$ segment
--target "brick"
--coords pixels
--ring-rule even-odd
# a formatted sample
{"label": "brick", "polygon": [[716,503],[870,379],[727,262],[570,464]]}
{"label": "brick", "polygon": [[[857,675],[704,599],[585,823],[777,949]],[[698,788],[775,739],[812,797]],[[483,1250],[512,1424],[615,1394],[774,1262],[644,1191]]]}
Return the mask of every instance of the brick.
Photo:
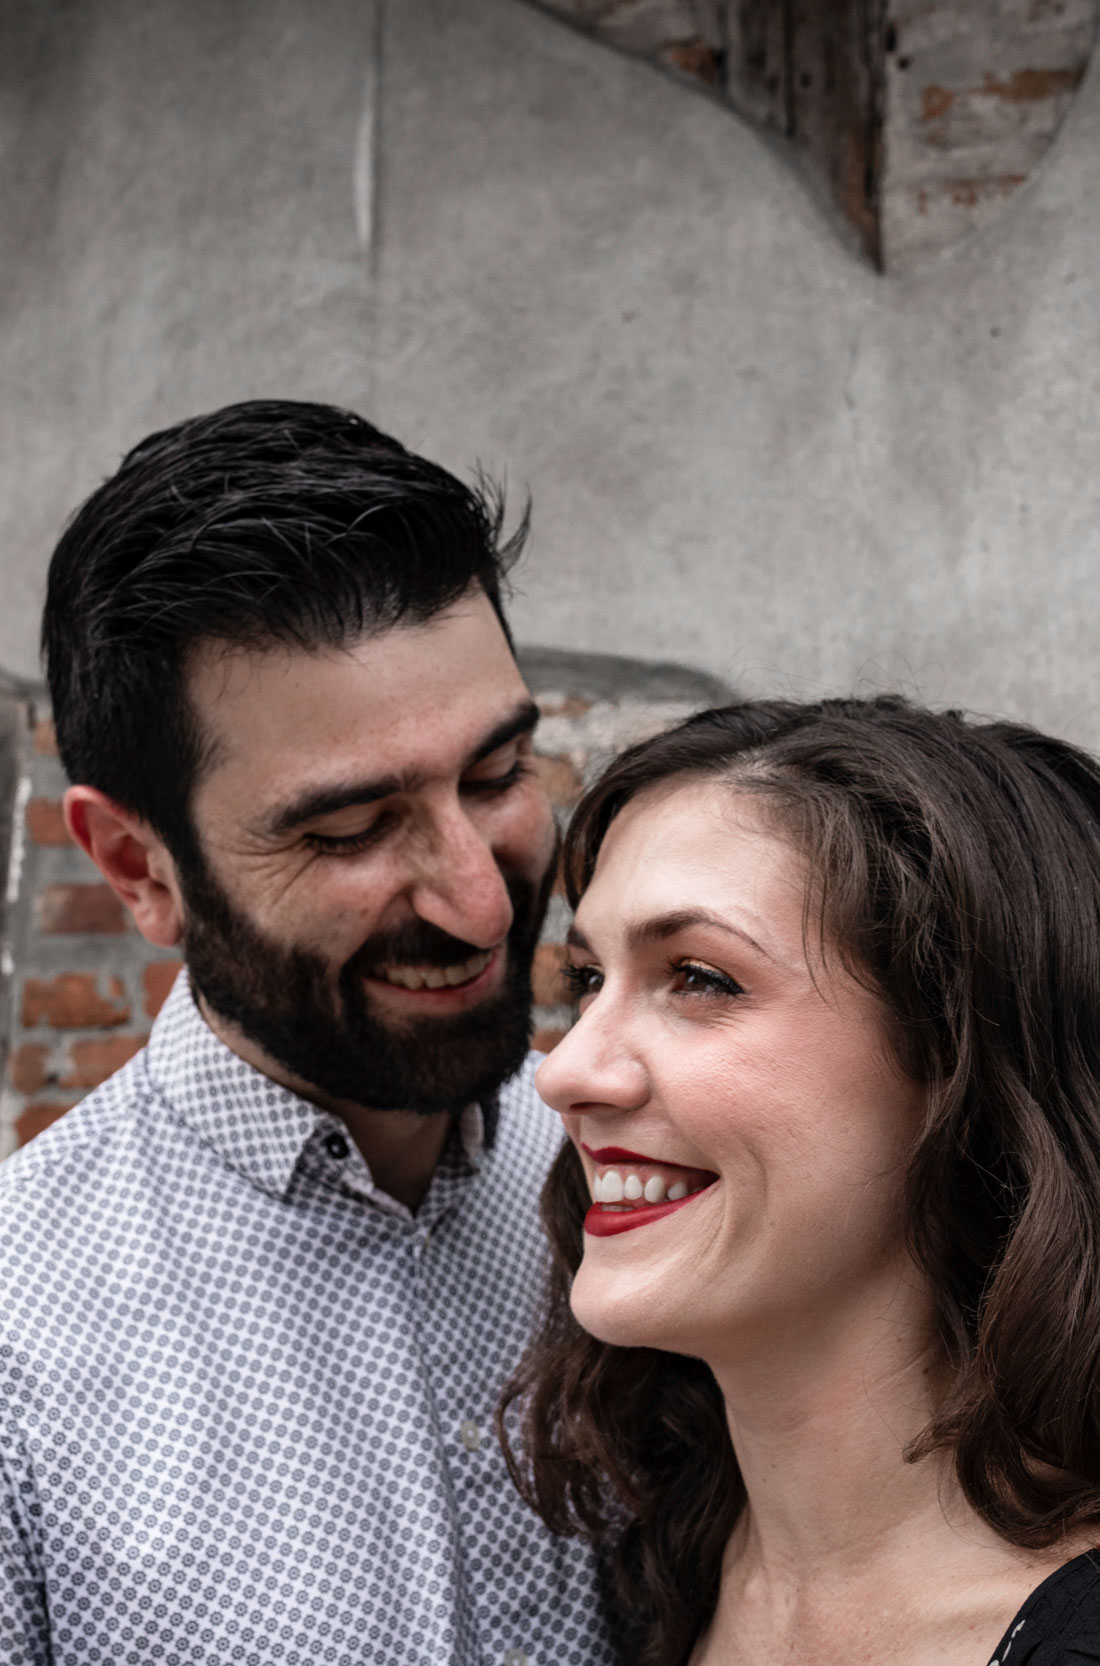
{"label": "brick", "polygon": [[64,819],[62,803],[58,800],[36,797],[29,801],[26,811],[26,825],[32,841],[40,846],[61,846],[71,843]]}
{"label": "brick", "polygon": [[68,1068],[58,1084],[63,1088],[88,1089],[96,1087],[130,1060],[145,1045],[147,1035],[115,1035],[108,1037],[78,1040],[70,1043],[67,1056]]}
{"label": "brick", "polygon": [[144,968],[142,979],[144,996],[144,1012],[151,1018],[155,1018],[163,1005],[183,964],[179,959],[154,962]]}
{"label": "brick", "polygon": [[582,791],[582,781],[573,764],[566,757],[539,755],[535,759],[536,769],[544,788],[554,808],[568,810],[574,806]]}
{"label": "brick", "polygon": [[568,718],[575,718],[585,715],[591,708],[590,701],[574,695],[552,697],[539,697],[537,701],[542,716],[564,716]]}
{"label": "brick", "polygon": [[52,721],[43,719],[37,722],[34,732],[34,746],[37,753],[42,756],[57,757],[58,751],[55,727]]}
{"label": "brick", "polygon": [[703,39],[692,38],[687,40],[671,41],[664,45],[657,54],[658,58],[709,86],[716,86],[720,78],[720,63],[718,51]]}
{"label": "brick", "polygon": [[131,1009],[121,980],[113,975],[103,980],[92,973],[62,973],[53,979],[27,978],[23,986],[22,1021],[27,1028],[43,1023],[61,1029],[111,1027],[126,1023],[131,1019]]}
{"label": "brick", "polygon": [[544,1053],[550,1052],[563,1038],[567,1032],[565,1029],[553,1027],[545,1027],[536,1030],[532,1042],[533,1048]]}
{"label": "brick", "polygon": [[25,1043],[13,1051],[9,1061],[9,1078],[14,1089],[21,1094],[32,1094],[38,1092],[50,1078],[49,1059],[50,1051],[47,1046],[36,1043]]}
{"label": "brick", "polygon": [[60,1116],[64,1116],[66,1111],[71,1111],[76,1101],[72,1099],[36,1099],[33,1105],[26,1105],[15,1119],[15,1136],[17,1145],[26,1145]]}
{"label": "brick", "polygon": [[100,883],[55,884],[44,887],[37,901],[37,916],[39,928],[45,934],[69,934],[86,933],[120,935],[126,931],[126,913],[123,905],[108,885]]}
{"label": "brick", "polygon": [[560,976],[560,970],[566,959],[566,951],[563,945],[551,943],[541,943],[536,950],[532,972],[534,1003],[539,1006],[559,1006],[569,998]]}

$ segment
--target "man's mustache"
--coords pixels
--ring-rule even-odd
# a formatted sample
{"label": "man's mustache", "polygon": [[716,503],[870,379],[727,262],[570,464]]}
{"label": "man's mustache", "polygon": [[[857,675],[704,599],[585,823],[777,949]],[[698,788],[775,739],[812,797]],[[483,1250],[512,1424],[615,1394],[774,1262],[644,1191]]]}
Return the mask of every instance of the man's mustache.
{"label": "man's mustache", "polygon": [[[341,976],[354,978],[362,976],[381,966],[408,965],[434,967],[447,967],[463,963],[484,951],[485,945],[477,945],[456,937],[426,921],[414,918],[389,931],[376,933],[367,939],[345,964]],[[537,905],[542,889],[550,885],[550,871],[539,888],[525,877],[509,873],[505,880],[513,914],[509,937],[525,927]]]}
{"label": "man's mustache", "polygon": [[344,974],[363,975],[380,966],[408,965],[438,967],[446,967],[465,962],[483,951],[477,946],[457,938],[427,922],[413,920],[390,932],[374,934],[364,942],[346,964]]}

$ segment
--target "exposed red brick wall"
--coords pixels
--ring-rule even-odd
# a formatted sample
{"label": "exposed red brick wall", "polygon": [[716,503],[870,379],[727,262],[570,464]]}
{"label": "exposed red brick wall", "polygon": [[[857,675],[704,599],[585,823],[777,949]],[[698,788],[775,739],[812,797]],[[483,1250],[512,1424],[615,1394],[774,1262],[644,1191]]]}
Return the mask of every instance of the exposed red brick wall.
{"label": "exposed red brick wall", "polygon": [[10,950],[14,963],[9,1002],[8,1048],[4,1087],[4,1144],[27,1142],[134,1055],[145,1042],[153,1013],[158,1008],[180,963],[145,942],[133,928],[126,911],[84,854],[68,838],[60,802],[66,783],[58,757],[52,723],[39,718],[27,736],[21,768],[27,783],[22,821],[19,896],[10,929]]}

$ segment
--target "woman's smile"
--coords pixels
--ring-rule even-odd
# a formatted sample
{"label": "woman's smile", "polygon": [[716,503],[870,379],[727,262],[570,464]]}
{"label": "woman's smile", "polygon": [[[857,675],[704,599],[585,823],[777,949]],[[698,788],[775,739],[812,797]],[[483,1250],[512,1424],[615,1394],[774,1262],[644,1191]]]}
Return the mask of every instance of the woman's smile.
{"label": "woman's smile", "polygon": [[717,783],[679,782],[674,790],[645,793],[626,807],[610,828],[571,933],[568,979],[578,998],[579,1021],[539,1069],[538,1089],[560,1113],[584,1165],[591,1203],[585,1218],[585,1254],[573,1285],[573,1309],[584,1326],[609,1342],[676,1349],[708,1359],[728,1348],[746,1321],[821,1319],[831,1302],[881,1301],[905,1261],[900,1186],[923,1106],[923,1094],[892,1062],[879,1000],[842,969],[837,955],[806,940],[806,863],[752,799]]}
{"label": "woman's smile", "polygon": [[589,1179],[593,1204],[585,1218],[585,1231],[595,1237],[613,1236],[665,1218],[683,1204],[697,1197],[717,1180],[717,1176],[709,1171],[687,1168],[680,1164],[664,1162],[616,1147],[594,1150],[583,1144],[582,1149],[593,1167]]}

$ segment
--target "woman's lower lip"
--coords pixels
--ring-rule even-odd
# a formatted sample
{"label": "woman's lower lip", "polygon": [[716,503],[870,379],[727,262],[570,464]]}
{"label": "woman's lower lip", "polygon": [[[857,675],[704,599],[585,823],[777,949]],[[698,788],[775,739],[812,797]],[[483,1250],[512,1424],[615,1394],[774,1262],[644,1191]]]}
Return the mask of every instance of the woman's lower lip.
{"label": "woman's lower lip", "polygon": [[587,1234],[594,1237],[612,1236],[650,1224],[675,1212],[693,1201],[710,1188],[705,1187],[675,1201],[626,1209],[612,1208],[597,1204],[592,1205],[587,1212],[584,1221],[584,1229]]}

